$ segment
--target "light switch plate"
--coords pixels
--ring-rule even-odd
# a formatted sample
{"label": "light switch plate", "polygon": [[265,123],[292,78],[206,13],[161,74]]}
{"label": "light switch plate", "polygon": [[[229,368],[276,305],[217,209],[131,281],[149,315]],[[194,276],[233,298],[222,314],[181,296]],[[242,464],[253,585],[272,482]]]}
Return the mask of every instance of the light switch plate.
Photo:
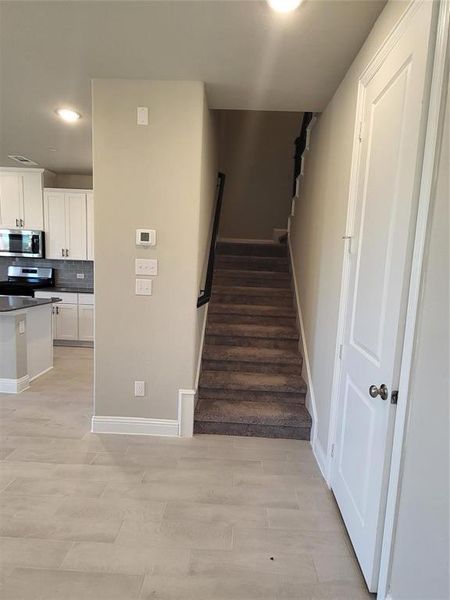
{"label": "light switch plate", "polygon": [[135,391],[134,392],[135,397],[144,397],[145,395],[145,381],[135,381],[134,384]]}
{"label": "light switch plate", "polygon": [[148,279],[136,279],[136,292],[135,290],[136,295],[144,295],[148,296],[152,295],[152,280]]}
{"label": "light switch plate", "polygon": [[140,125],[148,125],[148,107],[137,107],[137,124]]}
{"label": "light switch plate", "polygon": [[145,276],[152,276],[157,275],[158,271],[158,259],[141,259],[137,258],[135,261],[135,274]]}

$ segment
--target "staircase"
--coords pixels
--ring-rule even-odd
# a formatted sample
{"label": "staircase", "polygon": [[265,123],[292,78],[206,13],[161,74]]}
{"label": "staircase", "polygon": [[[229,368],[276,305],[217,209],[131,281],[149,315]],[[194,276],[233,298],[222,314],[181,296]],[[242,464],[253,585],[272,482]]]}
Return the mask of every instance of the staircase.
{"label": "staircase", "polygon": [[311,419],[305,407],[306,384],[301,376],[302,359],[298,351],[298,334],[286,245],[272,244],[217,243],[212,294],[209,309],[199,388],[199,398],[195,412],[194,432],[203,433],[277,438],[310,439]]}

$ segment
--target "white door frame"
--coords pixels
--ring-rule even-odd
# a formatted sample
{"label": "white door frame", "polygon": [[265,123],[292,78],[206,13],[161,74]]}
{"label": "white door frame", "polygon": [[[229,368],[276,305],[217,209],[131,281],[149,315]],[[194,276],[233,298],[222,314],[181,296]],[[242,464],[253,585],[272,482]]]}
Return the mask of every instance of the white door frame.
{"label": "white door frame", "polygon": [[[435,50],[430,92],[424,151],[420,181],[416,227],[405,326],[404,343],[400,370],[399,401],[396,412],[383,537],[377,600],[386,600],[388,592],[391,558],[396,520],[399,483],[402,467],[403,446],[408,406],[409,381],[413,355],[416,320],[421,284],[423,258],[428,227],[428,218],[433,187],[436,161],[439,153],[446,85],[447,53],[449,38],[450,10],[450,0],[440,0]],[[359,125],[362,119],[364,84],[378,68],[392,48],[396,44],[410,20],[424,0],[412,0],[400,19],[359,78],[349,191],[346,231],[343,236],[346,246],[343,263],[331,400],[326,472],[327,484],[331,486],[332,463],[338,423],[339,387],[341,372],[340,347],[343,340],[349,287],[350,263],[347,249],[352,235],[356,205],[356,187],[360,156]]]}

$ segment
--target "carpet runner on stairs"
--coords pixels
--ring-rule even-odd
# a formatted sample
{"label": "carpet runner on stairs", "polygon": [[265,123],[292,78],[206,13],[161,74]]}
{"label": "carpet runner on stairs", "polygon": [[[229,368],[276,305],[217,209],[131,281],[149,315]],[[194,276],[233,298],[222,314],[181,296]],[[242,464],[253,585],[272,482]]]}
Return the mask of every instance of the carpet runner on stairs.
{"label": "carpet runner on stairs", "polygon": [[209,307],[199,386],[199,398],[195,411],[194,432],[201,433],[254,436],[277,438],[310,439],[311,418],[305,406],[306,385],[301,376],[302,358],[298,351],[298,334],[286,245],[278,244],[218,243],[212,295]]}

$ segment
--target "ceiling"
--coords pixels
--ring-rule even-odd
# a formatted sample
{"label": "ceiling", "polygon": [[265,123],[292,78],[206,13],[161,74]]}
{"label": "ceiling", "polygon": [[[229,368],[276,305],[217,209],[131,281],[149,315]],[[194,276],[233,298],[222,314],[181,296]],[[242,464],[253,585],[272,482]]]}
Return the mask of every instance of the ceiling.
{"label": "ceiling", "polygon": [[[206,82],[209,102],[212,108],[288,111],[323,110],[359,49],[384,5],[386,0],[307,0],[296,12],[286,15],[274,13],[264,1],[217,0],[97,1],[2,1],[0,6],[1,130],[0,165],[19,165],[7,158],[7,154],[21,154],[56,172],[87,173],[91,171],[91,108],[90,79],[95,78],[127,78],[179,80],[201,80]],[[60,106],[70,106],[82,113],[83,118],[73,126],[61,122],[53,111]]]}

